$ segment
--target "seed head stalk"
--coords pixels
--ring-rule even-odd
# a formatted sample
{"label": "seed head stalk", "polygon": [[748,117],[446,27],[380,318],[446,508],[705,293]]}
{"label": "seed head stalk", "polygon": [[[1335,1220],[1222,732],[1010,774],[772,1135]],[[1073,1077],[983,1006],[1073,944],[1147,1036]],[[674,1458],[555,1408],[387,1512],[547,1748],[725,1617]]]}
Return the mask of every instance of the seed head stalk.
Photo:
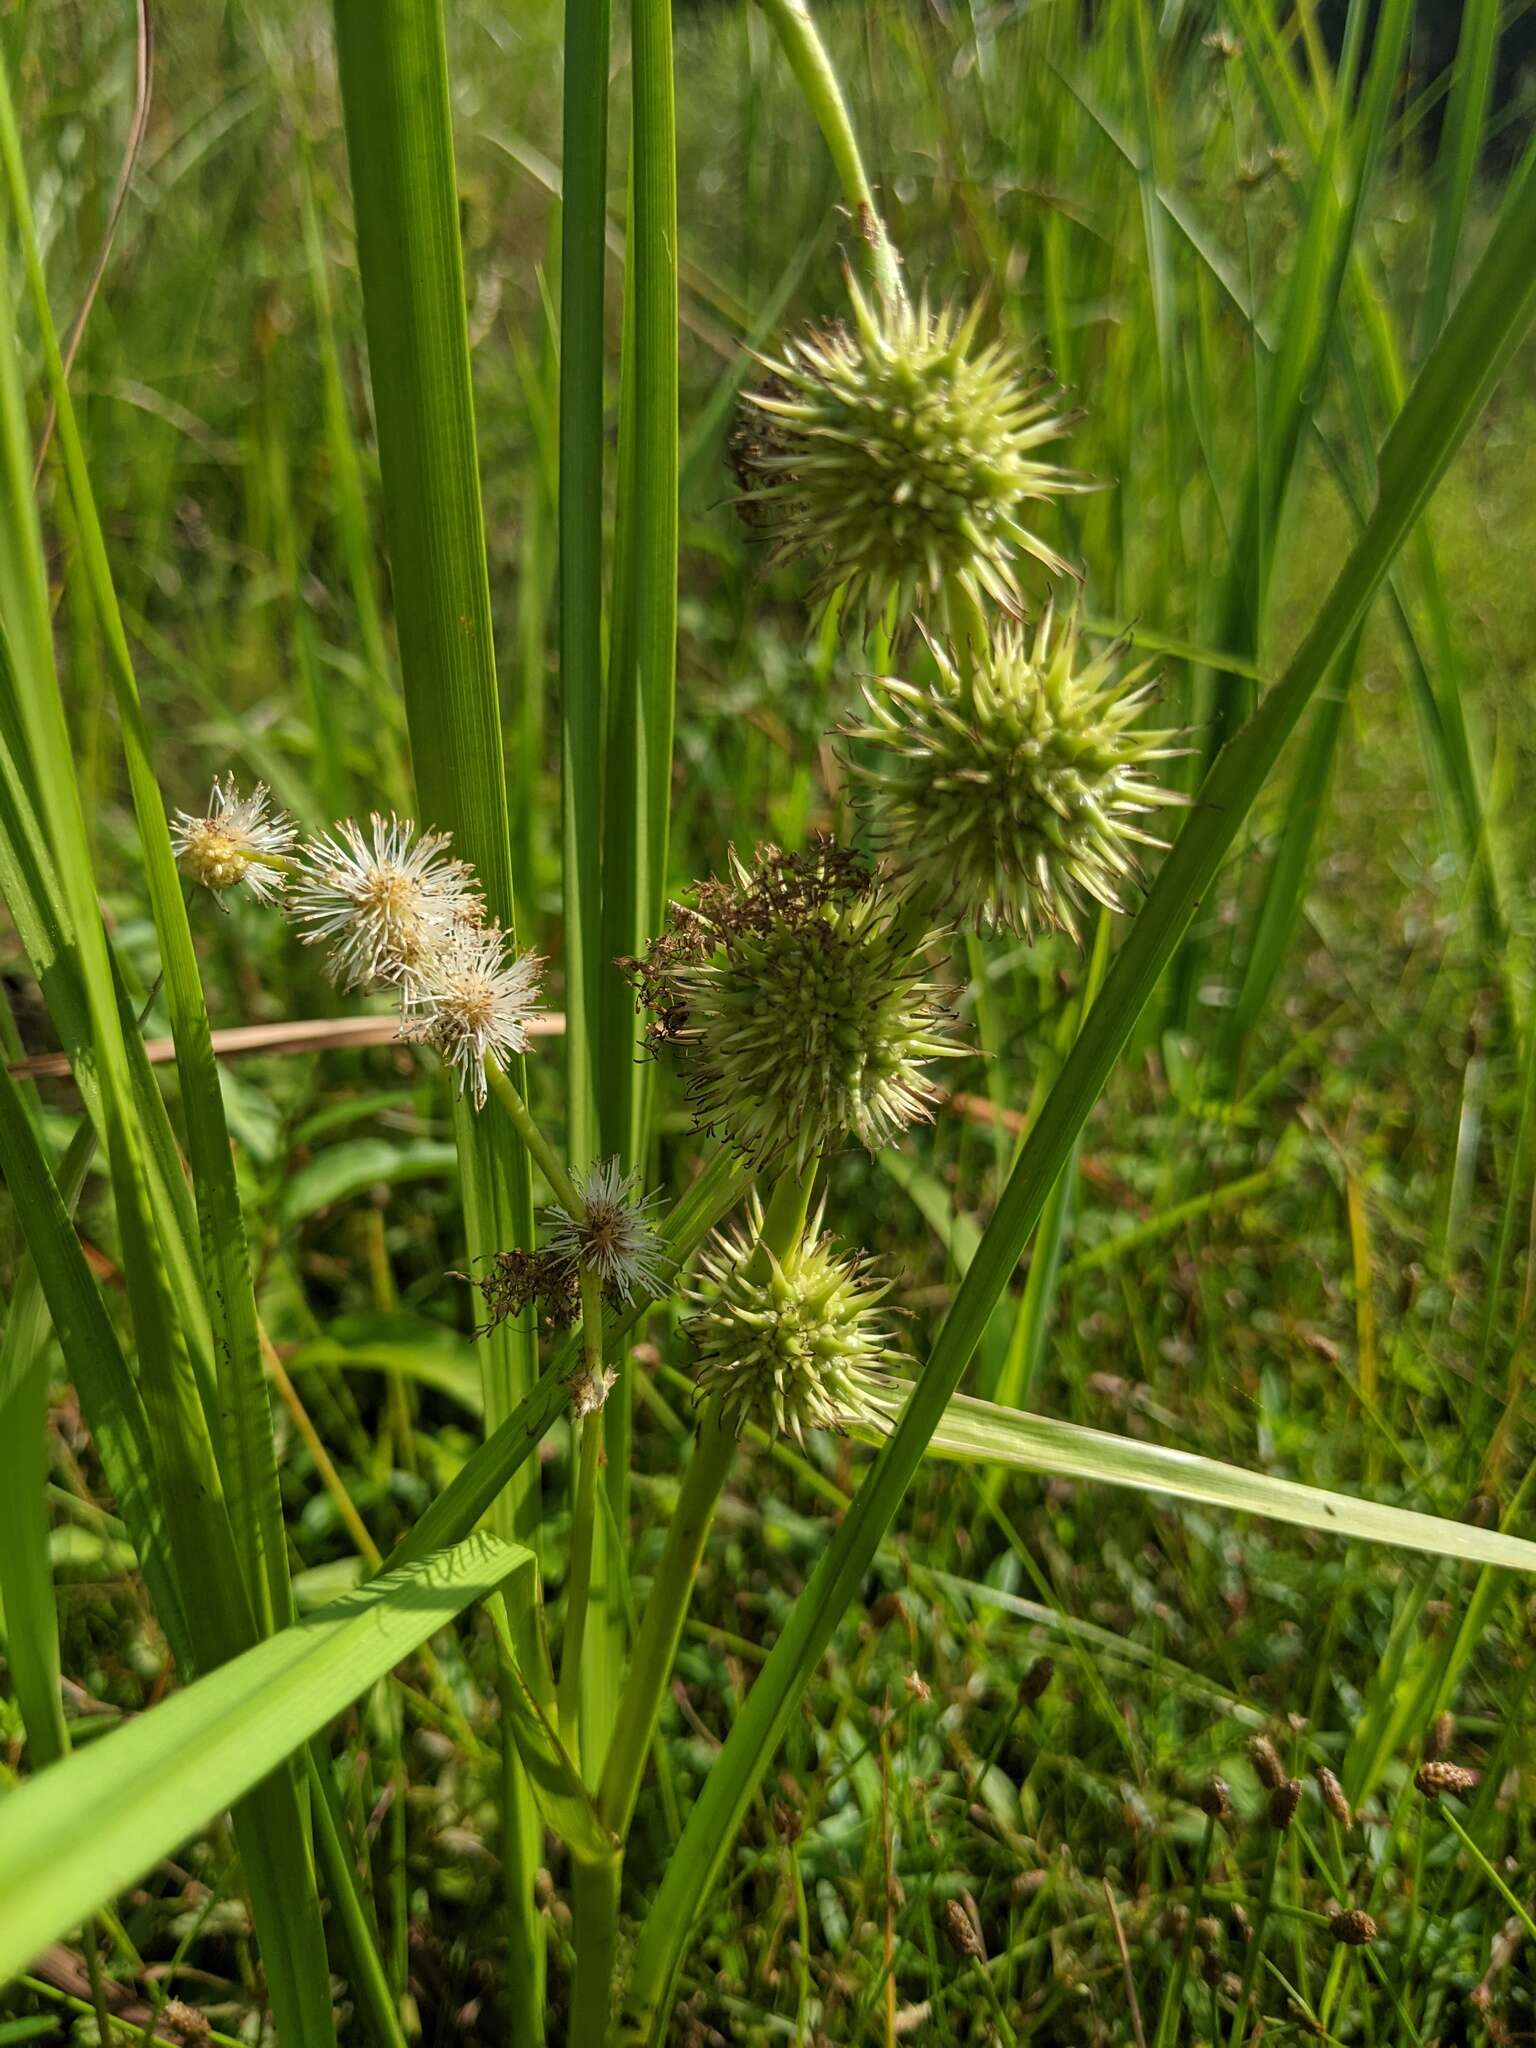
{"label": "seed head stalk", "polygon": [[1248,2012],[1261,1961],[1263,1944],[1275,1882],[1280,1850],[1285,1837],[1283,1830],[1271,1828],[1258,1905],[1236,2004],[1227,2048],[1239,2048],[1246,2037]]}
{"label": "seed head stalk", "polygon": [[971,690],[977,662],[984,658],[989,644],[989,629],[980,603],[974,591],[959,577],[949,577],[944,592],[945,610],[957,668],[967,693]]}
{"label": "seed head stalk", "polygon": [[1184,1991],[1197,1922],[1202,1910],[1216,1823],[1215,1815],[1208,1815],[1198,1854],[1193,1894],[1173,1976],[1159,2012],[1153,2048],[1163,2048],[1170,2038],[1176,2040],[1183,2011]]}
{"label": "seed head stalk", "polygon": [[[720,1400],[711,1400],[704,1409],[696,1441],[668,1528],[666,1544],[641,1622],[597,1794],[599,1818],[619,1842],[627,1835],[708,1531],[738,1446],[736,1432],[722,1415]],[[573,1889],[579,1986],[606,2003],[615,1953],[622,1850],[612,1864],[577,1872]],[[803,1232],[819,1161],[812,1160],[804,1170],[788,1170],[778,1179],[768,1204],[752,1265],[762,1279],[770,1276],[773,1260],[788,1256]],[[567,1688],[568,1653],[561,1675],[561,1722],[574,1712],[580,1691],[574,1679]],[[588,1435],[595,1447],[601,1432],[600,1415],[583,1418],[583,1454]]]}
{"label": "seed head stalk", "polygon": [[[576,1472],[565,1623],[557,1691],[557,1713],[562,1742],[573,1756],[579,1755],[581,1671],[591,1590],[596,1508],[596,1489],[604,1431],[601,1404],[575,1416]],[[584,1377],[589,1388],[602,1389],[604,1370],[602,1282],[595,1270],[583,1269],[580,1282]]]}
{"label": "seed head stalk", "polygon": [[[641,1621],[616,1730],[599,1787],[598,1807],[604,1823],[622,1837],[629,1825],[707,1533],[735,1453],[736,1433],[723,1419],[718,1400],[707,1404],[669,1529],[665,1550]],[[789,1170],[780,1177],[770,1197],[753,1263],[758,1278],[770,1277],[773,1259],[787,1257],[803,1230],[818,1163],[814,1159],[804,1171]]]}
{"label": "seed head stalk", "polygon": [[585,1214],[585,1205],[568,1171],[535,1122],[522,1096],[502,1067],[493,1058],[486,1058],[484,1069],[489,1090],[508,1117],[531,1158],[538,1166],[559,1203],[575,1218]]}
{"label": "seed head stalk", "polygon": [[906,301],[899,257],[875,201],[837,75],[804,0],[758,0],[776,34],[803,95],[823,135],[847,201],[869,251],[871,265],[881,296],[892,306]]}

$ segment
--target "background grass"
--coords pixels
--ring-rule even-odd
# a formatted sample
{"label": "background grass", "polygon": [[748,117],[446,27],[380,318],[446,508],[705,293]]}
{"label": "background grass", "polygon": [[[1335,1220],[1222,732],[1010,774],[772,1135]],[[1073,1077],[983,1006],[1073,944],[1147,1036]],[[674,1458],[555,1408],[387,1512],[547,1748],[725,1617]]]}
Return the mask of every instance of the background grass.
{"label": "background grass", "polygon": [[[1437,1712],[1454,1707],[1454,1755],[1483,1768],[1463,1823],[1518,1897],[1530,1898],[1532,1661],[1525,1588],[1080,1484],[934,1467],[907,1503],[726,1870],[685,1976],[677,2040],[997,2039],[995,2011],[944,1939],[943,1902],[974,1900],[993,1975],[1020,2037],[1087,2043],[1172,2037],[1174,1983],[1205,1825],[1188,1793],[1213,1768],[1244,1818],[1216,1837],[1203,1903],[1222,1925],[1191,1959],[1182,2039],[1226,2039],[1245,1951],[1233,1908],[1257,1918],[1269,1841],[1242,1748],[1255,1726],[1282,1737],[1295,1769],[1331,1762],[1366,1805],[1369,1825],[1337,1838],[1313,1799],[1279,1857],[1264,1963],[1254,1971],[1269,2039],[1515,2038],[1536,2028],[1529,1949],[1506,1900],[1436,1811],[1406,1789]],[[1529,350],[1462,453],[1396,598],[1375,610],[1335,721],[1336,752],[1306,728],[1262,801],[1222,887],[1091,1124],[1062,1210],[1061,1269],[1044,1303],[1023,1277],[988,1329],[973,1379],[1043,1412],[1529,1535],[1529,1177],[1519,1147],[1536,512],[1528,460],[1536,422]],[[1434,297],[1424,259],[1444,214],[1434,80],[1407,57],[1381,83],[1378,167],[1348,262],[1329,237],[1364,157],[1356,106],[1256,11],[835,12],[828,26],[894,233],[936,296],[986,283],[997,319],[1041,336],[1086,409],[1071,459],[1109,485],[1060,537],[1084,558],[1089,612],[1274,676],[1333,575],[1370,482],[1393,364],[1412,364]],[[157,9],[157,104],[72,384],[154,747],[171,801],[195,808],[214,770],[270,781],[309,825],[406,799],[362,330],[326,10],[175,3]],[[670,873],[675,884],[719,866],[728,842],[796,842],[844,815],[826,734],[857,687],[791,575],[769,574],[729,508],[728,406],[744,341],[838,303],[832,174],[762,22],[733,8],[678,16],[683,585]],[[301,1602],[345,1581],[359,1552],[350,1514],[386,1553],[479,1430],[448,1104],[439,1082],[391,1051],[225,1062],[220,1070],[263,1311],[292,1401],[278,1409],[280,1482]],[[555,643],[559,10],[455,8],[450,65],[520,926],[560,968],[560,747]],[[372,1888],[402,1988],[408,1977],[428,2041],[503,2039],[487,1640],[410,1667],[337,1732],[343,1803],[373,1848]],[[1085,971],[1060,948],[988,948],[972,1027],[988,1055],[954,1070],[955,1102],[891,1171],[850,1154],[835,1165],[842,1230],[900,1272],[917,1355],[1002,1180]],[[861,1454],[744,1464],[724,1501],[626,1876],[635,1902],[651,1891],[715,1745],[822,1550]],[[64,327],[86,286],[127,136],[132,10],[32,6],[3,15],[55,317]],[[49,1402],[53,1561],[68,1723],[77,1745],[157,1696],[166,1660],[62,1367]],[[219,1830],[160,1866],[114,1934],[117,1969],[165,1965],[217,2026],[250,2037],[255,2009],[242,1885]],[[121,954],[147,999],[159,959],[116,733],[109,654],[84,604],[66,603],[62,657],[86,824]],[[334,1011],[338,999],[273,921],[241,904],[194,919],[215,1025]],[[652,1327],[636,1427],[632,1574],[646,1578],[661,1543],[687,1396],[682,1345]],[[1305,277],[1338,271],[1288,425],[1236,300],[1282,345]],[[1209,661],[1164,661],[1166,697],[1202,752],[1245,686]],[[1493,106],[1463,229],[1482,245],[1523,103]],[[1270,861],[1294,852],[1268,1000],[1242,1006]],[[80,1227],[99,1274],[116,1284],[119,1247],[104,1185],[84,1183]],[[70,1966],[60,1957],[0,2010],[69,2022]],[[56,1042],[19,963],[9,973],[11,1051]],[[1383,1937],[1364,1959],[1332,1949],[1328,1900],[1370,1906]],[[56,1165],[80,1119],[66,1083],[39,1088],[38,1127]],[[50,566],[67,595],[80,558],[61,491],[50,495]],[[681,1185],[690,1154],[674,1099],[659,1101],[662,1175]],[[566,1874],[556,1859],[544,1908],[562,1998]],[[547,1487],[546,1568],[558,1589],[563,1482]],[[1254,464],[1295,430],[1289,492]],[[612,107],[625,133],[631,87],[622,23]],[[559,1061],[533,1062],[532,1089],[558,1115]],[[627,180],[617,150],[606,180],[616,251]],[[607,366],[620,351],[618,268],[609,269]],[[1037,1701],[1019,1683],[1042,1653],[1057,1673]],[[1318,181],[1312,156],[1337,150],[1338,184]]]}

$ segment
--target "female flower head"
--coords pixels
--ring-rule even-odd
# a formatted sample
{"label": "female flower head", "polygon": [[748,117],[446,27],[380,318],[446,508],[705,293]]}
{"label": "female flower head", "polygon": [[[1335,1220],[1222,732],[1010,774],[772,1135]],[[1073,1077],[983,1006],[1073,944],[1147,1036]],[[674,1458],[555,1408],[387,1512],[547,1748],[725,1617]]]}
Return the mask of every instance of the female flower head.
{"label": "female flower head", "polygon": [[703,885],[694,908],[674,907],[669,928],[631,968],[642,1002],[652,1010],[651,1040],[674,1048],[684,1071],[697,1120],[750,1161],[803,1165],[852,1135],[872,1150],[889,1143],[902,1128],[929,1115],[939,1092],[928,1076],[929,1062],[963,1050],[947,1036],[947,1017],[925,956],[934,935],[908,928],[899,901],[858,855],[824,841],[806,856],[761,849],[749,869],[732,853],[730,880]]}
{"label": "female flower head", "polygon": [[630,1303],[636,1294],[656,1298],[665,1292],[669,1259],[652,1212],[660,1196],[639,1197],[639,1172],[624,1173],[617,1157],[598,1162],[575,1182],[582,1205],[580,1215],[556,1205],[543,1218],[552,1232],[545,1251],[559,1263],[597,1276],[607,1297]]}
{"label": "female flower head", "polygon": [[746,1227],[718,1232],[700,1258],[698,1287],[692,1291],[699,1310],[685,1325],[698,1355],[696,1385],[699,1398],[720,1397],[724,1419],[740,1433],[750,1420],[773,1434],[786,1433],[802,1444],[809,1428],[844,1430],[854,1423],[888,1427],[889,1384],[882,1369],[893,1356],[889,1332],[877,1311],[889,1287],[873,1278],[863,1258],[839,1253],[831,1236],[822,1234],[819,1210],[794,1248],[782,1261],[759,1249],[762,1214],[754,1199]]}
{"label": "female flower head", "polygon": [[932,311],[926,299],[872,305],[849,277],[854,324],[809,329],[784,345],[758,389],[747,393],[734,447],[744,509],[781,559],[807,554],[820,562],[826,591],[842,586],[877,615],[894,596],[903,609],[958,584],[978,603],[986,596],[1010,611],[1019,608],[1016,557],[1028,553],[1056,574],[1071,568],[1026,522],[1030,503],[1090,487],[1087,480],[1043,460],[1039,451],[1073,424],[1048,380],[1027,370],[1018,345],[1006,340],[975,346],[981,309]]}
{"label": "female flower head", "polygon": [[430,1045],[458,1072],[460,1087],[470,1093],[477,1109],[483,1106],[487,1095],[486,1060],[501,1066],[527,1049],[529,1023],[537,1013],[542,963],[532,952],[510,957],[503,932],[496,926],[462,922],[449,926],[417,960],[403,988],[401,1039]]}
{"label": "female flower head", "polygon": [[259,901],[273,902],[282,896],[296,830],[284,813],[271,810],[268,787],[258,783],[248,796],[241,796],[232,773],[213,782],[207,813],[199,818],[179,810],[171,822],[171,840],[178,862],[193,880],[219,894],[242,883]]}
{"label": "female flower head", "polygon": [[1119,910],[1121,887],[1138,873],[1137,849],[1164,847],[1142,824],[1148,814],[1188,800],[1155,780],[1154,765],[1179,753],[1174,732],[1136,726],[1154,689],[1143,667],[1121,673],[1119,646],[1085,658],[1074,616],[1062,621],[1048,608],[1033,635],[1012,622],[998,628],[974,665],[960,671],[934,646],[940,678],[928,687],[884,677],[865,686],[869,718],[846,726],[850,771],[880,846],[902,868],[920,898],[977,926],[1033,935],[1037,928],[1062,929],[1077,941],[1079,915],[1089,900]]}
{"label": "female flower head", "polygon": [[304,848],[291,905],[305,942],[329,946],[329,971],[345,989],[375,983],[401,984],[421,969],[457,925],[479,923],[483,910],[471,868],[447,856],[449,834],[430,832],[419,835],[413,822],[372,813],[367,833],[353,820],[345,820]]}

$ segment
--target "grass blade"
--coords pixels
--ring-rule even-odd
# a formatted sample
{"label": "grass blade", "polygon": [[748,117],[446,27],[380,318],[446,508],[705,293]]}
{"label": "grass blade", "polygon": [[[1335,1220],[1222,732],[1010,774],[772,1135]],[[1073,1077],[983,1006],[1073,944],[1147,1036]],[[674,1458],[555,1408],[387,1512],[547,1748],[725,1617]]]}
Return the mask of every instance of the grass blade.
{"label": "grass blade", "polygon": [[465,1609],[533,1566],[529,1552],[485,1533],[335,1602],[279,1633],[34,1780],[5,1800],[5,1861],[0,1876],[0,1981],[10,1978],[38,1953],[254,1786],[367,1687]]}
{"label": "grass blade", "polygon": [[[490,914],[510,935],[515,922],[506,790],[472,392],[442,0],[337,0],[335,22],[397,629],[416,786],[424,822],[453,834],[456,852],[477,870]],[[533,1242],[530,1164],[492,1119],[477,1119],[461,1100],[455,1110],[470,1261],[509,1245]],[[538,1816],[511,1745],[506,1744],[503,1821],[511,1945],[509,1974],[518,2029],[531,2042],[542,2038],[543,1932],[532,1896],[540,1849]],[[485,1347],[486,1427],[492,1431],[531,1388],[536,1370],[532,1329],[526,1317],[500,1325]],[[538,1544],[538,1467],[529,1461],[494,1508],[497,1532]],[[531,1672],[544,1653],[532,1600],[515,1625],[520,1661]]]}
{"label": "grass blade", "polygon": [[590,1163],[596,1142],[597,1046],[595,1003],[602,976],[600,880],[602,875],[603,723],[602,621],[603,617],[604,329],[608,132],[609,0],[567,0],[561,227],[559,490],[559,633],[566,1006],[567,1152],[575,1168]]}
{"label": "grass blade", "polygon": [[1288,1523],[1348,1539],[1380,1543],[1444,1558],[1536,1572],[1536,1542],[1444,1518],[1293,1482],[1173,1448],[1126,1438],[957,1394],[930,1440],[933,1454],[961,1462],[1008,1466],[1131,1488]]}
{"label": "grass blade", "polygon": [[[6,1654],[34,1765],[56,1762],[69,1748],[60,1690],[60,1654],[45,1510],[48,1312],[34,1262],[24,1261],[13,1288],[0,1356],[0,1604],[5,1616]],[[86,1121],[80,1124],[58,1173],[59,1194],[67,1212],[72,1211],[95,1148],[94,1128]]]}

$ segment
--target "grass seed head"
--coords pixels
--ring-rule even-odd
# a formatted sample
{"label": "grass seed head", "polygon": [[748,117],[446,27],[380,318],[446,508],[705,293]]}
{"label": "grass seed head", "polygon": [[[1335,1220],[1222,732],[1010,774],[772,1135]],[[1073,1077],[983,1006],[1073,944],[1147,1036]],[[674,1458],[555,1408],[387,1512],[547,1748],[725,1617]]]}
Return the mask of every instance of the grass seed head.
{"label": "grass seed head", "polygon": [[1275,1745],[1267,1735],[1259,1734],[1253,1737],[1249,1745],[1249,1756],[1256,1775],[1266,1790],[1273,1791],[1285,1784],[1287,1775]]}
{"label": "grass seed head", "polygon": [[950,1946],[957,1957],[963,1961],[972,1960],[985,1961],[985,1952],[981,1939],[969,1914],[960,1900],[952,1898],[945,1901],[943,1912],[943,1928]]}
{"label": "grass seed head", "polygon": [[1088,657],[1082,650],[1075,614],[1063,619],[1049,606],[1033,633],[1011,621],[993,630],[988,649],[964,674],[936,644],[937,681],[921,686],[888,676],[865,684],[867,716],[844,727],[849,770],[878,844],[926,901],[978,929],[1025,934],[1058,928],[1079,942],[1079,919],[1090,902],[1121,911],[1124,889],[1139,876],[1139,849],[1166,846],[1145,828],[1149,813],[1187,801],[1157,781],[1154,765],[1179,753],[1175,732],[1138,727],[1153,688],[1143,665],[1123,672],[1117,646]]}
{"label": "grass seed head", "polygon": [[1047,1654],[1034,1658],[1027,1669],[1019,1687],[1019,1698],[1022,1705],[1031,1706],[1041,1698],[1050,1686],[1055,1672],[1055,1660]]}
{"label": "grass seed head", "polygon": [[717,1233],[700,1258],[697,1310],[686,1325],[698,1355],[697,1396],[719,1396],[725,1421],[739,1434],[750,1420],[771,1434],[787,1434],[803,1445],[806,1431],[818,1428],[842,1431],[855,1422],[887,1428],[889,1390],[883,1369],[893,1356],[889,1331],[878,1311],[889,1286],[872,1278],[866,1260],[837,1251],[832,1237],[821,1233],[819,1211],[786,1258],[757,1260],[762,1218],[754,1199],[745,1226]]}
{"label": "grass seed head", "polygon": [[162,2006],[156,2018],[155,2029],[157,2034],[172,2033],[179,2037],[186,2048],[197,2048],[197,2044],[209,2043],[212,2038],[210,2022],[202,2011],[178,1999],[171,1999]]}
{"label": "grass seed head", "polygon": [[1347,1946],[1367,1946],[1377,1938],[1377,1925],[1373,1917],[1362,1909],[1355,1908],[1337,1912],[1330,1917],[1329,1928],[1332,1939],[1336,1944]]}
{"label": "grass seed head", "polygon": [[1314,1773],[1323,1804],[1341,1828],[1349,1828],[1352,1823],[1352,1813],[1341,1783],[1337,1776],[1326,1766],[1319,1766]]}
{"label": "grass seed head", "polygon": [[1288,1830],[1300,1805],[1303,1789],[1301,1781],[1295,1778],[1285,1780],[1271,1791],[1267,1811],[1270,1826],[1281,1832]]}
{"label": "grass seed head", "polygon": [[576,1216],[560,1205],[545,1211],[544,1222],[551,1232],[547,1247],[549,1254],[578,1272],[589,1271],[597,1276],[607,1297],[629,1303],[638,1294],[654,1298],[665,1292],[670,1262],[652,1212],[661,1198],[658,1193],[641,1198],[639,1171],[625,1172],[615,1156],[595,1164],[575,1182],[583,1207]]}
{"label": "grass seed head", "polygon": [[686,1074],[696,1121],[753,1164],[790,1163],[800,1169],[851,1136],[876,1151],[912,1122],[928,1118],[939,1093],[927,1074],[930,1061],[959,1053],[924,951],[937,935],[909,932],[896,894],[856,855],[825,842],[803,856],[761,848],[750,869],[733,854],[729,881],[704,884],[694,908],[675,907],[669,927],[643,960],[626,963],[651,1014],[650,1042],[672,1046]]}
{"label": "grass seed head", "polygon": [[218,894],[242,884],[262,903],[280,900],[285,886],[288,857],[296,837],[296,829],[283,812],[271,810],[268,788],[259,782],[248,796],[241,796],[232,773],[213,782],[206,814],[199,817],[178,810],[171,823],[171,840],[178,862],[192,880]]}
{"label": "grass seed head", "polygon": [[413,821],[372,813],[366,833],[354,820],[346,819],[302,848],[291,904],[303,941],[328,947],[327,970],[344,989],[377,984],[401,985],[422,972],[457,926],[475,927],[483,917],[483,906],[471,868],[448,856],[449,834],[430,832],[418,835]]}
{"label": "grass seed head", "polygon": [[1414,1784],[1421,1794],[1432,1800],[1447,1792],[1462,1796],[1471,1792],[1479,1782],[1478,1771],[1441,1760],[1431,1760],[1423,1763],[1415,1773]]}
{"label": "grass seed head", "polygon": [[401,1039],[431,1045],[458,1074],[460,1089],[470,1094],[477,1108],[483,1107],[487,1096],[486,1059],[502,1067],[527,1049],[529,1024],[537,1013],[543,962],[533,953],[511,956],[499,926],[459,922],[449,926],[417,959],[402,990]]}
{"label": "grass seed head", "polygon": [[1018,344],[1003,339],[977,347],[981,308],[932,310],[926,297],[893,305],[870,303],[849,277],[853,322],[807,328],[764,363],[765,378],[745,396],[732,452],[748,521],[773,543],[775,558],[811,557],[827,594],[842,586],[873,617],[894,597],[903,612],[958,582],[975,598],[1018,610],[1017,558],[1031,555],[1053,573],[1072,573],[1070,565],[1025,524],[1029,504],[1090,487],[1086,479],[1042,459],[1041,450],[1075,423],[1048,378],[1030,369]]}
{"label": "grass seed head", "polygon": [[1233,1810],[1231,1805],[1229,1788],[1225,1780],[1218,1775],[1213,1774],[1202,1787],[1198,1796],[1198,1803],[1202,1811],[1213,1821],[1224,1822],[1231,1819]]}

